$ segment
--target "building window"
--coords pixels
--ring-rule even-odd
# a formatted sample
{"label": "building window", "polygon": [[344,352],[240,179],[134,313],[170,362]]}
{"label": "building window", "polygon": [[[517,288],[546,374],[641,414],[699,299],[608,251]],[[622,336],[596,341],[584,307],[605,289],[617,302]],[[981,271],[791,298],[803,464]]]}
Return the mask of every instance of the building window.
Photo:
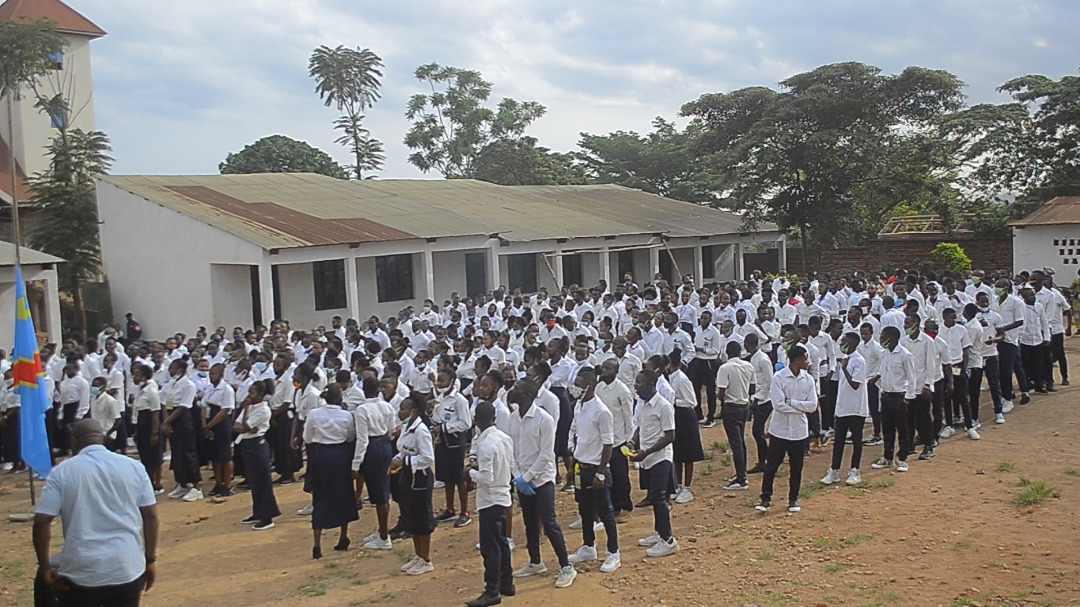
{"label": "building window", "polygon": [[537,291],[537,262],[535,254],[517,254],[507,256],[508,280],[508,287],[511,292],[516,289],[520,288],[523,293],[533,293]]}
{"label": "building window", "polygon": [[634,250],[625,250],[623,251],[619,251],[617,261],[618,273],[617,282],[622,283],[626,274],[633,274],[634,270]]}
{"label": "building window", "polygon": [[400,254],[378,257],[376,259],[376,277],[378,301],[381,303],[386,302],[410,300],[414,299],[414,287],[412,261],[412,254]]}
{"label": "building window", "polygon": [[315,262],[312,263],[315,311],[341,309],[347,307],[344,259]]}
{"label": "building window", "polygon": [[712,246],[710,245],[702,246],[701,258],[702,256],[702,273],[701,280],[715,278],[715,259]]}
{"label": "building window", "polygon": [[49,57],[50,65],[53,69],[58,70],[63,70],[63,53],[58,51],[59,52],[49,53]]}
{"label": "building window", "polygon": [[565,286],[574,285],[581,287],[584,283],[582,257],[579,253],[575,255],[565,255],[561,257],[563,270],[563,281]]}

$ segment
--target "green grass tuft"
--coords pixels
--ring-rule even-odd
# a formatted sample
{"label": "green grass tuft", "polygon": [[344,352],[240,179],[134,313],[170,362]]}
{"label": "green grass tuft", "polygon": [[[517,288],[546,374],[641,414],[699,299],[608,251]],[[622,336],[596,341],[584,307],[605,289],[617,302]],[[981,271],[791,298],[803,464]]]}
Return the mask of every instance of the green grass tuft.
{"label": "green grass tuft", "polygon": [[1053,494],[1054,488],[1044,481],[1031,479],[1024,477],[1020,477],[1020,483],[1024,490],[1014,499],[1014,503],[1018,506],[1023,507],[1040,505],[1049,497]]}

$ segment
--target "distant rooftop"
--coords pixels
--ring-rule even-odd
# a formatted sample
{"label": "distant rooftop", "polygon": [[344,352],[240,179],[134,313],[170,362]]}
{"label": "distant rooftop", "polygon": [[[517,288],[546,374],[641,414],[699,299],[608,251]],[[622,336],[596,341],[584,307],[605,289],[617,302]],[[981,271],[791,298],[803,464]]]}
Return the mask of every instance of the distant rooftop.
{"label": "distant rooftop", "polygon": [[1018,227],[1048,225],[1061,225],[1080,224],[1080,197],[1072,196],[1068,197],[1057,197],[1040,206],[1034,211],[1022,219],[1009,222],[1010,226]]}
{"label": "distant rooftop", "polygon": [[51,20],[57,24],[57,30],[64,33],[81,35],[97,38],[105,36],[106,32],[82,15],[60,0],[8,0],[0,6],[0,21],[35,22],[43,18]]}

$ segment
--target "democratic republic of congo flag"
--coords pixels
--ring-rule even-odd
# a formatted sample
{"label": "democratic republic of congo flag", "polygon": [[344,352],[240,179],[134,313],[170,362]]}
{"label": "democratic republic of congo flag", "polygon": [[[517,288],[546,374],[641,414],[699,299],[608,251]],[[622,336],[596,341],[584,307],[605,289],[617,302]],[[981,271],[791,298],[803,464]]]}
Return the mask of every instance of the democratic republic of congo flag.
{"label": "democratic republic of congo flag", "polygon": [[36,334],[28,303],[20,266],[16,266],[16,315],[13,360],[13,375],[15,388],[20,397],[20,407],[21,456],[24,462],[35,472],[43,477],[47,476],[52,467],[50,449],[46,431],[46,412],[51,406],[51,396],[47,391],[44,373],[37,345]]}

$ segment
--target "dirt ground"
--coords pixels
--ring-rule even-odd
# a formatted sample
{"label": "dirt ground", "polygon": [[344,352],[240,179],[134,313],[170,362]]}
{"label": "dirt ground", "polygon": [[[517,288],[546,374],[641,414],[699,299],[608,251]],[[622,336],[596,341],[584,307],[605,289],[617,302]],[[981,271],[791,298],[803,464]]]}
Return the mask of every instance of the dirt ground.
{"label": "dirt ground", "polygon": [[[711,459],[699,465],[694,502],[673,508],[673,527],[683,550],[669,558],[648,559],[635,540],[652,532],[651,510],[638,510],[620,530],[623,568],[612,574],[599,573],[597,564],[585,566],[571,589],[555,590],[553,575],[518,580],[518,595],[504,604],[545,607],[556,601],[586,607],[612,604],[696,606],[999,606],[1080,604],[1080,440],[1080,387],[1074,386],[1015,409],[1004,426],[994,425],[988,393],[982,395],[983,440],[974,443],[962,435],[943,441],[933,462],[913,462],[907,474],[869,469],[881,447],[868,448],[864,454],[863,487],[823,487],[817,483],[829,465],[824,453],[807,461],[801,513],[790,515],[781,507],[764,516],[751,508],[760,486],[760,476],[751,477],[751,491],[732,494],[719,489],[730,471],[722,427],[702,431]],[[294,513],[308,501],[298,484],[276,491],[283,513],[274,530],[256,533],[238,523],[250,513],[250,497],[242,493],[222,504],[159,500],[162,523],[157,586],[144,596],[149,607],[178,605],[419,606],[457,605],[482,591],[482,564],[476,546],[477,524],[460,529],[439,528],[433,538],[434,573],[413,579],[398,572],[399,565],[411,557],[411,541],[396,543],[393,552],[371,553],[355,547],[375,527],[374,510],[366,507],[351,531],[354,548],[343,554],[329,550],[335,538],[325,537],[326,555],[321,561],[310,560],[311,521]],[[27,477],[0,474],[0,605],[32,605],[31,580],[35,567],[29,524],[5,522],[9,513],[28,511]],[[580,534],[566,527],[576,516],[571,495],[558,494],[559,513],[572,551],[581,544]],[[1080,338],[1067,343],[1073,361],[1080,361]],[[527,558],[523,547],[514,552],[515,568]],[[541,549],[550,567],[556,562],[547,544]],[[1028,506],[1016,505],[1022,495],[1041,502]],[[514,535],[524,545],[524,530],[517,520]],[[59,546],[60,527],[55,527],[54,548]],[[778,495],[782,495],[786,478],[778,479]]]}

